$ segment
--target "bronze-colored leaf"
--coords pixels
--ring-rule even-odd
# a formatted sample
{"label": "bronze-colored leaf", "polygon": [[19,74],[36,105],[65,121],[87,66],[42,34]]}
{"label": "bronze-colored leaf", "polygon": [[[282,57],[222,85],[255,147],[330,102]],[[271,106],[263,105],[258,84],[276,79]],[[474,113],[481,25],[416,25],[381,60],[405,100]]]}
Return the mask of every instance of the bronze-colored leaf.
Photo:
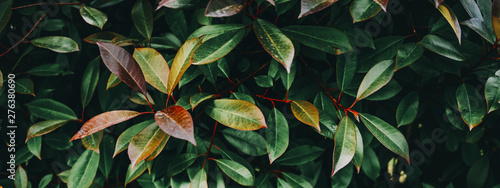
{"label": "bronze-colored leaf", "polygon": [[189,112],[180,106],[172,106],[160,111],[155,114],[155,118],[156,122],[161,129],[166,133],[173,137],[185,140],[190,142],[196,146],[196,142],[194,136],[193,121],[191,116]]}
{"label": "bronze-colored leaf", "polygon": [[122,110],[118,110],[116,111],[112,111],[103,113],[96,116],[91,119],[85,123],[77,133],[72,137],[70,141],[82,138],[111,126],[122,122],[128,120],[141,114],[141,113],[134,111]]}

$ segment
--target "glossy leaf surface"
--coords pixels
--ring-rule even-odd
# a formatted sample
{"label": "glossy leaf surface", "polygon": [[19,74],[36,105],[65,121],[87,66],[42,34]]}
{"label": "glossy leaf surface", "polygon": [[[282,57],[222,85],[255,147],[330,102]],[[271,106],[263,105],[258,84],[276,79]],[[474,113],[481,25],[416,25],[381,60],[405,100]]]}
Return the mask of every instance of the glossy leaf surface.
{"label": "glossy leaf surface", "polygon": [[289,38],[281,32],[281,30],[273,24],[265,20],[260,19],[256,19],[253,23],[254,30],[260,43],[261,43],[264,49],[276,60],[284,66],[288,73],[290,69],[292,63],[295,51],[293,44]]}
{"label": "glossy leaf surface", "polygon": [[192,144],[196,146],[196,142],[194,136],[193,120],[190,113],[181,106],[171,106],[161,111],[157,111],[155,115],[156,122],[161,129],[166,133],[173,137],[188,141],[192,143]]}
{"label": "glossy leaf surface", "polygon": [[215,120],[229,127],[240,130],[256,130],[262,128],[267,128],[264,116],[259,108],[253,104],[249,102],[241,100],[225,99],[218,99],[206,104],[204,110],[205,108],[205,113]]}
{"label": "glossy leaf surface", "polygon": [[138,112],[126,110],[119,110],[115,111],[112,111],[103,113],[96,116],[86,122],[81,128],[70,140],[74,140],[82,138],[111,126],[122,122],[130,119],[139,115],[141,114]]}

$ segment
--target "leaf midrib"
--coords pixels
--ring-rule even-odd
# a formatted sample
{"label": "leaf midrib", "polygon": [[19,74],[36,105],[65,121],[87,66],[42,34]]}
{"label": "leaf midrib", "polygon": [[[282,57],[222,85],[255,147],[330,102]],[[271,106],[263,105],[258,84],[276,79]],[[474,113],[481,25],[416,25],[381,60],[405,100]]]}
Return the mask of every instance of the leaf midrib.
{"label": "leaf midrib", "polygon": [[[364,115],[360,114],[360,116],[361,116],[363,120],[365,120],[371,124],[372,126],[369,127],[377,128],[375,129],[382,133],[383,133],[384,137],[388,138],[393,144],[397,146],[397,147],[401,152],[404,152],[403,148],[401,148],[397,142],[396,142],[390,137],[385,134],[385,132],[384,132],[376,126],[375,125],[372,121],[365,117]],[[384,142],[383,142],[376,136],[374,137],[378,139],[376,140],[378,140],[385,146]],[[369,128],[368,127],[369,131],[371,131],[373,133],[371,129]],[[402,154],[404,153],[400,153]]]}

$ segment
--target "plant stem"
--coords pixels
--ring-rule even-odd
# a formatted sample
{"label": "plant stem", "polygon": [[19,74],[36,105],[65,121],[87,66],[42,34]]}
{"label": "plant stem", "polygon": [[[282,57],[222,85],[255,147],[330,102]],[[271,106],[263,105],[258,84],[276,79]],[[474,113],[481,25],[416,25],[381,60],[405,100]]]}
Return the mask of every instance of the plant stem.
{"label": "plant stem", "polygon": [[4,53],[0,54],[0,57],[4,56],[6,54],[22,42],[28,37],[26,36],[29,36],[41,21],[47,14],[47,11],[34,25],[32,28],[21,40],[11,47],[6,51]]}
{"label": "plant stem", "polygon": [[218,124],[217,120],[214,127],[213,133],[209,147],[206,153],[206,157],[202,168],[204,169],[206,163],[209,158],[209,154],[212,147],[214,138],[215,137],[216,129]]}

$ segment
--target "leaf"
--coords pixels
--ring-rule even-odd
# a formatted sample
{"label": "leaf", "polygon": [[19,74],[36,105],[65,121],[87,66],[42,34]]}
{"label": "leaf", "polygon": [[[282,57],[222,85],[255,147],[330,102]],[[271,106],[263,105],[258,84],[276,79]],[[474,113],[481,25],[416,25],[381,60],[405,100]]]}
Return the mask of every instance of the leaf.
{"label": "leaf", "polygon": [[275,164],[291,166],[294,166],[303,165],[309,162],[314,160],[320,156],[323,153],[324,149],[319,147],[307,145],[302,145],[295,147],[291,148],[288,152],[286,152],[279,158],[275,161]]}
{"label": "leaf", "polygon": [[481,123],[483,118],[486,113],[486,107],[482,98],[478,91],[472,86],[468,84],[463,84],[457,88],[456,95],[457,102],[458,106],[458,110],[460,111],[462,119],[468,125],[470,130],[471,130],[475,127]]}
{"label": "leaf", "polygon": [[204,107],[206,114],[215,120],[229,127],[240,130],[256,130],[262,128],[267,128],[264,116],[260,109],[254,104],[247,101],[230,99],[219,99],[207,103]]}
{"label": "leaf", "polygon": [[208,188],[207,177],[207,175],[204,169],[200,169],[196,174],[192,180],[189,186],[189,188]]}
{"label": "leaf", "polygon": [[26,138],[26,142],[30,139],[36,137],[49,133],[69,122],[68,120],[45,120],[47,121],[43,121],[33,124],[29,129]]}
{"label": "leaf", "polygon": [[36,116],[45,119],[50,120],[54,119],[63,120],[74,120],[78,119],[73,111],[67,106],[57,101],[50,99],[38,99],[26,104],[26,106],[31,113]]}
{"label": "leaf", "polygon": [[205,16],[210,17],[227,17],[232,16],[238,13],[243,9],[243,5],[233,0],[210,0],[206,8],[205,15]]}
{"label": "leaf", "polygon": [[112,111],[103,113],[96,116],[86,122],[76,134],[72,137],[70,141],[82,138],[111,126],[125,121],[140,115],[140,113],[138,112],[126,110],[115,110],[117,111]]}
{"label": "leaf", "polygon": [[412,123],[415,119],[417,115],[419,104],[419,96],[417,92],[411,92],[402,99],[399,104],[397,108],[396,114],[396,118],[398,126],[398,127]]}
{"label": "leaf", "polygon": [[467,181],[467,187],[471,188],[476,187],[483,187],[483,186],[486,182],[489,172],[490,165],[490,161],[488,156],[483,156],[474,162],[469,170],[467,174],[466,183]]}
{"label": "leaf", "polygon": [[121,84],[121,80],[112,73],[111,73],[109,77],[107,82],[106,89],[107,90],[118,85],[120,82]]}
{"label": "leaf", "polygon": [[376,38],[374,41],[375,50],[369,50],[366,55],[362,55],[358,57],[358,72],[368,72],[368,70],[381,61],[392,59],[396,56],[398,50],[402,45],[404,41],[404,37],[396,36],[390,36],[386,37]]}
{"label": "leaf", "polygon": [[210,64],[206,64],[198,66],[197,66],[200,71],[201,71],[205,78],[207,80],[215,86],[218,78],[219,69],[216,63],[212,63]]}
{"label": "leaf", "polygon": [[492,17],[492,21],[493,29],[496,35],[497,40],[499,37],[500,39],[500,0],[493,0],[491,11]]}
{"label": "leaf", "polygon": [[113,158],[119,153],[127,148],[133,137],[145,128],[155,122],[156,121],[152,119],[150,120],[149,120],[139,123],[128,128],[123,132],[121,133],[116,142],[116,144],[115,149],[113,154]]}
{"label": "leaf", "polygon": [[159,145],[145,160],[146,161],[150,161],[156,158],[163,150],[166,144],[170,138],[170,135],[167,134],[166,136]]}
{"label": "leaf", "polygon": [[479,8],[477,4],[474,0],[460,0],[461,3],[471,18],[477,18],[483,21],[483,17]]}
{"label": "leaf", "polygon": [[61,64],[46,64],[44,65],[38,66],[27,71],[29,74],[37,76],[55,76],[66,73],[65,72]]}
{"label": "leaf", "polygon": [[265,50],[276,60],[284,66],[288,73],[290,69],[293,59],[294,55],[294,47],[292,41],[285,35],[280,31],[280,29],[273,24],[265,20],[260,19],[256,19],[253,23],[253,27],[256,35],[259,41],[262,45]]}
{"label": "leaf", "polygon": [[312,184],[301,176],[296,175],[291,173],[284,172],[282,173],[284,177],[288,184],[289,184],[293,187],[311,188],[313,188]]}
{"label": "leaf", "polygon": [[213,94],[203,93],[199,93],[190,97],[189,103],[190,103],[192,109],[194,109],[196,106],[204,101],[205,101],[214,97],[214,95]]}
{"label": "leaf", "polygon": [[208,38],[209,37],[205,37],[203,41],[199,47],[195,50],[191,60],[193,65],[199,65],[211,63],[225,56],[239,44],[242,40],[244,36],[245,32],[242,27],[241,29],[227,31],[217,36]]}
{"label": "leaf", "polygon": [[374,16],[382,9],[380,5],[374,0],[353,0],[353,1],[350,7],[350,13],[352,17],[354,22],[358,22],[366,20],[371,18]]}
{"label": "leaf", "polygon": [[240,150],[244,153],[253,156],[259,156],[267,154],[266,149],[266,142],[264,138],[259,134],[257,132],[249,131],[244,131],[232,129],[224,129],[223,131],[223,135],[226,140],[236,148]]}
{"label": "leaf", "polygon": [[7,0],[0,3],[0,33],[2,32],[5,27],[9,22],[11,17],[12,12],[12,8],[11,10],[13,0]]}
{"label": "leaf", "polygon": [[156,122],[161,129],[166,133],[173,137],[177,138],[191,142],[196,147],[196,142],[194,136],[193,120],[189,112],[180,106],[171,106],[161,111],[157,111],[155,115]]}
{"label": "leaf", "polygon": [[30,41],[33,45],[41,48],[45,48],[59,53],[68,53],[72,52],[79,51],[78,44],[72,39],[67,37],[59,36],[44,36],[46,37],[42,37],[34,39]]}
{"label": "leaf", "polygon": [[[282,29],[283,33],[284,33],[293,40],[303,44],[310,47],[315,48],[328,53],[336,55],[351,51],[353,50],[348,38],[346,34],[339,30],[330,27],[298,25],[292,25],[294,26],[289,26]],[[302,3],[303,3],[309,0],[303,0]]]}
{"label": "leaf", "polygon": [[130,143],[128,147],[128,155],[131,161],[132,168],[134,168],[137,164],[145,159],[155,151],[155,150],[165,138],[166,135],[164,131],[162,131],[156,123],[152,123],[147,127],[145,128],[132,138]]}
{"label": "leaf", "polygon": [[375,152],[372,148],[368,147],[365,150],[366,159],[363,163],[362,169],[365,174],[371,179],[375,181],[379,175],[380,171],[380,166],[379,159]]}
{"label": "leaf", "polygon": [[294,116],[300,121],[315,128],[319,132],[321,132],[319,124],[319,113],[316,107],[311,103],[307,101],[303,100],[295,100],[291,102],[291,109]]}
{"label": "leaf", "polygon": [[328,7],[334,3],[338,1],[339,0],[301,0],[301,8],[300,13],[298,17],[299,19],[305,16],[315,13],[324,9]]}
{"label": "leaf", "polygon": [[275,108],[273,108],[267,119],[267,123],[268,127],[265,131],[266,135],[266,145],[267,151],[269,156],[270,164],[278,158],[285,152],[288,147],[289,143],[289,127],[287,121],[284,116],[280,111]]}
{"label": "leaf", "polygon": [[16,171],[14,179],[14,183],[16,188],[28,188],[28,185],[29,183],[27,174],[24,168],[23,169],[21,165],[19,165]]}
{"label": "leaf", "polygon": [[102,60],[108,69],[121,80],[128,85],[133,89],[138,92],[142,94],[146,95],[146,87],[145,80],[144,76],[140,67],[137,63],[128,52],[124,49],[120,47],[113,44],[108,43],[96,42],[99,47]]}
{"label": "leaf", "polygon": [[364,148],[362,135],[357,126],[355,126],[356,134],[356,148],[355,153],[353,157],[352,162],[356,168],[359,175],[359,173],[360,169],[364,160]]}
{"label": "leaf", "polygon": [[374,1],[381,6],[382,9],[386,12],[387,12],[387,5],[389,1],[390,0],[372,0]]}
{"label": "leaf", "polygon": [[151,39],[153,27],[153,12],[152,7],[149,0],[137,0],[137,1],[132,8],[131,14],[133,23],[134,23],[135,27],[142,36],[149,40]]}
{"label": "leaf", "polygon": [[353,122],[348,116],[344,116],[340,121],[337,128],[334,138],[334,148],[333,155],[332,172],[331,177],[333,177],[338,171],[346,166],[353,158],[355,154],[356,146],[356,127]]}
{"label": "leaf", "polygon": [[47,187],[50,183],[53,177],[53,175],[52,174],[48,174],[44,176],[40,181],[38,188],[43,188]]}
{"label": "leaf", "polygon": [[294,80],[296,75],[296,65],[294,64],[292,64],[290,68],[289,72],[283,67],[284,68],[279,68],[279,75],[286,90],[288,91],[293,83]]}
{"label": "leaf", "polygon": [[33,81],[31,79],[27,78],[23,78],[16,80],[15,84],[16,88],[16,93],[23,94],[29,94],[35,96],[34,91]]}
{"label": "leaf", "polygon": [[194,50],[200,46],[202,39],[203,41],[203,36],[199,38],[193,38],[185,42],[182,46],[178,51],[173,61],[170,72],[168,80],[167,89],[167,93],[170,95],[173,91],[179,82],[182,76],[187,69],[191,64],[191,59],[193,55]]}
{"label": "leaf", "polygon": [[450,25],[454,31],[456,36],[457,36],[459,44],[461,43],[461,29],[457,18],[451,8],[446,5],[447,4],[441,3],[437,8],[447,21]]}
{"label": "leaf", "polygon": [[337,56],[336,69],[336,78],[337,84],[339,87],[341,91],[345,91],[347,87],[348,88],[352,81],[356,73],[357,63],[358,56],[354,53],[349,53],[341,56]]}
{"label": "leaf", "polygon": [[457,61],[464,61],[466,60],[463,54],[459,51],[448,41],[438,36],[434,35],[426,35],[418,44],[426,48],[431,51],[448,58]]}
{"label": "leaf", "polygon": [[82,138],[82,143],[84,147],[90,150],[92,150],[99,154],[99,146],[103,136],[103,131],[99,131],[97,132],[89,135],[89,136]]}
{"label": "leaf", "polygon": [[496,37],[494,34],[490,34],[489,30],[487,29],[485,24],[482,20],[482,17],[481,19],[477,18],[472,18],[459,23],[470,28],[480,35],[482,37],[487,40],[490,44],[494,44]]}
{"label": "leaf", "polygon": [[272,87],[273,85],[273,78],[267,75],[260,75],[255,77],[254,78],[256,83],[259,87],[268,88]]}
{"label": "leaf", "polygon": [[360,100],[365,98],[377,91],[385,85],[390,81],[394,73],[393,60],[386,60],[378,63],[370,69],[363,79],[360,86],[359,87],[357,94],[356,100]]}
{"label": "leaf", "polygon": [[107,134],[103,136],[102,143],[103,143],[101,149],[100,158],[99,169],[106,179],[108,179],[110,173],[113,166],[113,150],[115,143],[113,137],[108,134]]}
{"label": "leaf", "polygon": [[167,176],[173,176],[183,171],[193,164],[198,156],[197,154],[191,153],[186,153],[178,155],[177,155],[173,158],[170,161],[167,167]]}
{"label": "leaf", "polygon": [[233,180],[241,185],[246,186],[253,186],[254,184],[254,178],[251,172],[245,167],[237,162],[225,159],[219,159],[215,160],[219,168],[227,175]]}
{"label": "leaf", "polygon": [[132,164],[129,165],[127,170],[126,175],[125,185],[133,181],[139,177],[146,169],[146,162],[142,161],[141,161],[134,167],[132,167]]}
{"label": "leaf", "polygon": [[92,183],[97,172],[99,161],[99,154],[94,152],[91,150],[85,150],[75,163],[71,169],[68,179],[68,187],[77,188],[84,188],[89,187]]}
{"label": "leaf", "polygon": [[372,134],[388,149],[404,158],[409,162],[409,151],[407,142],[405,138],[401,132],[397,129],[392,126],[381,119],[373,115],[360,113],[361,120]]}
{"label": "leaf", "polygon": [[421,46],[414,43],[408,43],[401,46],[398,50],[396,60],[396,66],[395,71],[396,71],[404,67],[408,66],[417,60],[423,55],[424,51],[424,50]]}
{"label": "leaf", "polygon": [[41,160],[41,151],[42,141],[41,137],[36,137],[27,141],[27,146],[30,152],[34,155],[39,159]]}
{"label": "leaf", "polygon": [[96,44],[97,42],[108,43],[112,43],[112,40],[116,38],[124,38],[124,36],[113,32],[107,31],[102,31],[93,34],[83,39],[86,42],[92,44]]}
{"label": "leaf", "polygon": [[95,26],[101,29],[102,29],[105,23],[107,22],[108,18],[106,14],[102,12],[97,9],[90,7],[85,6],[81,6],[80,9],[80,14],[85,21],[86,22],[91,25]]}
{"label": "leaf", "polygon": [[156,10],[160,9],[162,7],[167,7],[173,9],[177,9],[188,8],[194,6],[199,1],[193,0],[162,0],[159,4]]}
{"label": "leaf", "polygon": [[236,24],[213,24],[215,25],[211,25],[200,27],[189,36],[188,39],[189,40],[193,38],[205,36],[204,41],[208,41],[208,40],[227,33],[234,33],[244,28],[245,26],[246,25]]}
{"label": "leaf", "polygon": [[168,65],[166,61],[163,57],[159,52],[152,48],[135,48],[133,55],[133,57],[137,62],[145,77],[145,81],[163,93],[167,93],[168,82],[168,78],[170,70]]}
{"label": "leaf", "polygon": [[349,167],[351,166],[349,164],[348,166],[338,171],[334,177],[332,179],[332,188],[334,187],[337,188],[347,188],[348,186],[351,182],[353,175],[353,168]]}
{"label": "leaf", "polygon": [[445,0],[434,0],[435,7],[438,8],[438,6]]}
{"label": "leaf", "polygon": [[88,64],[83,74],[82,82],[81,87],[81,93],[80,91],[82,105],[84,108],[89,104],[91,100],[98,82],[100,72],[99,65],[99,57],[97,57]]}
{"label": "leaf", "polygon": [[485,96],[487,104],[487,112],[489,113],[495,110],[500,109],[500,104],[496,101],[500,101],[500,71],[497,71],[494,76],[488,78],[485,84]]}
{"label": "leaf", "polygon": [[[165,12],[165,17],[168,26],[175,36],[182,41],[185,41],[188,34],[188,29],[185,16],[183,10],[179,9],[166,9]],[[183,0],[181,0],[176,0],[176,2],[179,2]]]}

